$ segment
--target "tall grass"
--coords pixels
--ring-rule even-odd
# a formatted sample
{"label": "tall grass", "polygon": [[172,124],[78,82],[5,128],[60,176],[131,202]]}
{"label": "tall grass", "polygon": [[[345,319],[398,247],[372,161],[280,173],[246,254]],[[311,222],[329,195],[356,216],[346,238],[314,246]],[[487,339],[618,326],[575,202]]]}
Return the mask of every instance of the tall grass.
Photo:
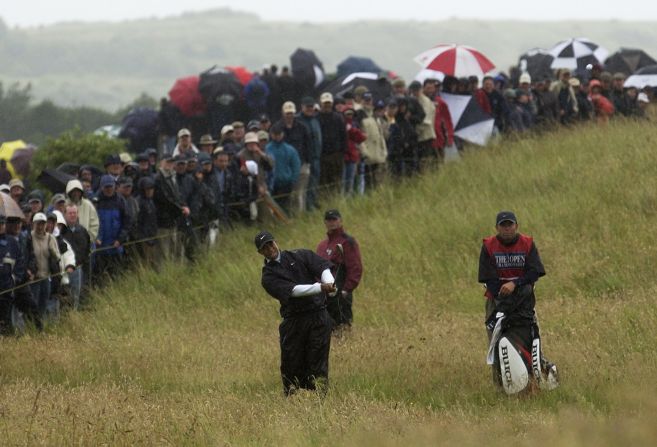
{"label": "tall grass", "polygon": [[[219,247],[197,266],[168,265],[159,273],[142,271],[97,294],[93,311],[71,314],[45,334],[0,340],[0,445],[123,445],[146,444],[183,445],[466,445],[652,445],[657,440],[655,384],[657,325],[655,266],[657,259],[657,137],[649,124],[622,122],[500,143],[487,149],[469,151],[462,162],[441,167],[439,171],[347,202],[338,198],[323,205],[341,209],[346,227],[360,242],[366,272],[355,298],[355,327],[345,339],[334,339],[331,352],[330,393],[323,400],[310,393],[283,399],[278,371],[278,305],[259,287],[261,261],[252,244],[255,227],[226,234]],[[494,231],[494,215],[501,209],[515,210],[522,230],[535,237],[548,273],[537,285],[537,306],[546,354],[559,365],[563,384],[558,390],[525,398],[506,398],[493,388],[485,361],[482,290],[475,280],[481,239]],[[324,234],[320,212],[299,217],[292,226],[270,227],[284,248],[314,247]]]}

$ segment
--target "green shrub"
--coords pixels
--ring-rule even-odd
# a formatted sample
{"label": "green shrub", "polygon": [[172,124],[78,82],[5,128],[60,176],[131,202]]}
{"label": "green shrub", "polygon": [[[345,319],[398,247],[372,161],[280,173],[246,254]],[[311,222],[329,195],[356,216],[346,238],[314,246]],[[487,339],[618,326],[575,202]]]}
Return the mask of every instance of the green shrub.
{"label": "green shrub", "polygon": [[55,168],[66,161],[78,164],[92,164],[98,166],[102,166],[105,158],[109,155],[123,152],[127,149],[124,140],[111,138],[105,135],[99,135],[82,132],[78,127],[76,129],[62,133],[59,137],[47,139],[45,144],[37,150],[32,161],[31,178],[36,178],[45,168]]}

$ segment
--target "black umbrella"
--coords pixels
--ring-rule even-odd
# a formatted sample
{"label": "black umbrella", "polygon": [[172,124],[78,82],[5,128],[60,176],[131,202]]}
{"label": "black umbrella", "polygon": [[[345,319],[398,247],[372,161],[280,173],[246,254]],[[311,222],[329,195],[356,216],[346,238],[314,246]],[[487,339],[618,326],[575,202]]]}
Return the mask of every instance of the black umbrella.
{"label": "black umbrella", "polygon": [[359,86],[365,86],[372,95],[375,101],[382,100],[391,96],[392,92],[391,84],[388,79],[376,73],[362,72],[364,73],[355,73],[337,78],[326,86],[325,90],[336,96],[341,96]]}
{"label": "black umbrella", "polygon": [[350,56],[337,65],[337,77],[346,76],[353,73],[364,72],[370,72],[379,73],[383,71],[372,59],[364,57]]}
{"label": "black umbrella", "polygon": [[316,87],[320,85],[324,79],[325,75],[323,65],[316,55],[312,50],[298,48],[290,57],[291,67],[293,77],[301,84],[305,92],[311,91]]}
{"label": "black umbrella", "polygon": [[127,115],[123,117],[121,130],[119,134],[119,138],[129,139],[129,149],[134,152],[140,152],[149,147],[156,147],[158,136],[158,112],[154,109],[143,107],[138,107],[131,110]]}
{"label": "black umbrella", "polygon": [[614,53],[605,60],[605,70],[613,73],[620,72],[628,76],[640,69],[647,66],[657,64],[657,61],[654,59],[641,49],[621,48],[620,50]]}
{"label": "black umbrella", "polygon": [[41,173],[37,178],[38,182],[45,187],[54,194],[59,193],[65,193],[66,186],[69,181],[76,178],[72,175],[66,173],[55,169],[44,169]]}
{"label": "black umbrella", "polygon": [[200,74],[200,79],[198,89],[201,95],[208,104],[215,102],[225,106],[230,105],[241,96],[243,87],[233,72],[225,69],[214,66]]}
{"label": "black umbrella", "polygon": [[642,89],[647,86],[652,87],[657,87],[657,64],[647,66],[642,68],[632,75],[625,80],[624,87],[626,88],[631,87],[635,87],[639,89]]}
{"label": "black umbrella", "polygon": [[533,80],[554,79],[553,71],[551,67],[554,58],[546,49],[534,48],[521,55],[519,59],[518,67],[521,73],[527,72]]}

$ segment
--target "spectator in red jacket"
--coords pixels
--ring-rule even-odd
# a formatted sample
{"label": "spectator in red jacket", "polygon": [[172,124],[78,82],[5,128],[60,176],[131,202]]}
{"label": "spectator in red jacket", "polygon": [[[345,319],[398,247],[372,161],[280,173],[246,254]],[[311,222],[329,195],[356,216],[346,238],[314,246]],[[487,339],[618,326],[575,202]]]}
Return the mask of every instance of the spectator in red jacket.
{"label": "spectator in red jacket", "polygon": [[439,95],[437,90],[434,99],[436,107],[436,111],[434,123],[436,138],[434,141],[434,147],[438,153],[439,157],[442,159],[444,155],[444,147],[454,145],[454,129],[448,105]]}
{"label": "spectator in red jacket", "polygon": [[356,173],[356,169],[360,160],[360,153],[358,145],[368,138],[361,130],[354,116],[356,112],[352,106],[347,106],[343,112],[347,135],[347,149],[344,155],[343,178],[343,193],[346,195],[353,195],[354,185]]}
{"label": "spectator in red jacket", "polygon": [[[358,242],[344,230],[340,212],[336,209],[332,209],[325,212],[324,221],[327,232],[327,238],[321,241],[317,248],[316,253],[323,258],[329,260],[332,264],[332,274],[334,275],[337,292],[334,297],[329,297],[327,309],[333,322],[333,330],[350,329],[353,319],[352,305],[353,301],[353,291],[358,287],[363,271]],[[341,251],[338,246],[342,247]]]}

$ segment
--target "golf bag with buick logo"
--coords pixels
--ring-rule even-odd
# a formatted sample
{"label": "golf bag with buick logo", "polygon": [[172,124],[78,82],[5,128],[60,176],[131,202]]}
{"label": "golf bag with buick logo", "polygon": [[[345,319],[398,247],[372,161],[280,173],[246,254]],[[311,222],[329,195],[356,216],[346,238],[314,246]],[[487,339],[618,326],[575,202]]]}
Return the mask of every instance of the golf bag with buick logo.
{"label": "golf bag with buick logo", "polygon": [[534,383],[542,389],[555,389],[558,385],[558,380],[556,366],[548,362],[543,356],[541,349],[541,342],[539,328],[534,310],[535,298],[532,285],[524,285],[516,289],[513,294],[505,297],[499,296],[495,298],[496,313],[487,321],[487,328],[492,332],[487,360],[488,364],[493,365],[493,373],[495,382],[509,395],[520,393],[530,387],[530,383]]}

